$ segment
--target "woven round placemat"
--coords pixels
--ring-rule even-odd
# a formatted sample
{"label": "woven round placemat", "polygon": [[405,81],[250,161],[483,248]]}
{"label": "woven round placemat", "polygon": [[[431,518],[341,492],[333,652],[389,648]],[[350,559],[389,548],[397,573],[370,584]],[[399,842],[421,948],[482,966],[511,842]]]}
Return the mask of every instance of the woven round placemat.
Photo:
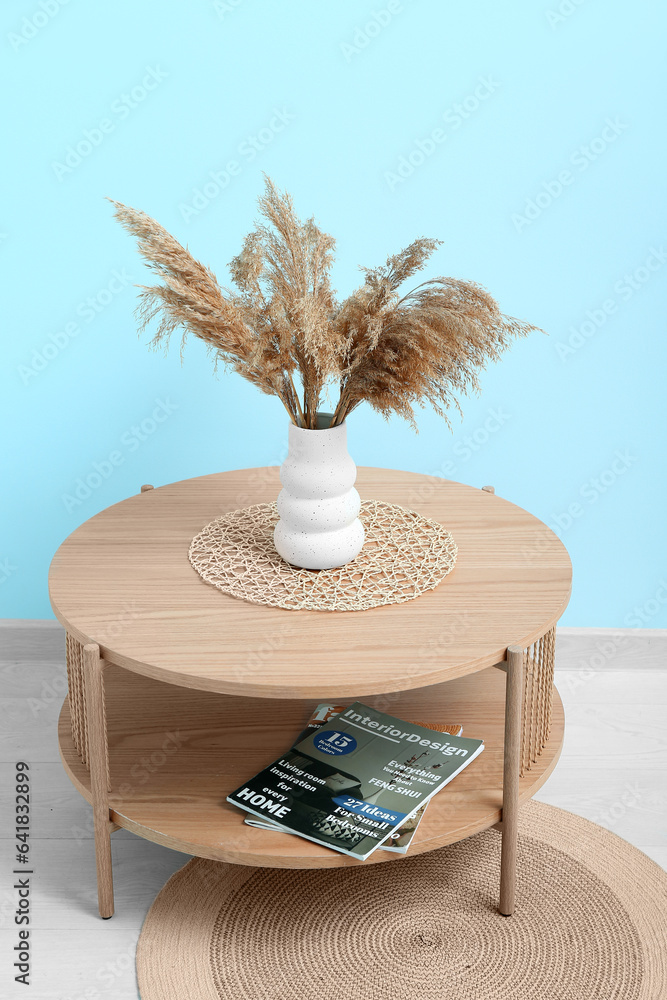
{"label": "woven round placemat", "polygon": [[359,611],[382,605],[406,602],[437,586],[455,566],[457,547],[450,533],[437,522],[405,508],[381,501],[364,501],[361,506],[360,516],[366,535],[363,549],[353,561],[336,569],[312,571],[291,566],[280,557],[273,544],[273,532],[278,516],[276,502],[256,505],[224,514],[205,526],[192,540],[188,554],[192,566],[205,581],[224,592],[247,601],[292,610]]}
{"label": "woven round placemat", "polygon": [[522,808],[516,912],[508,919],[497,912],[500,835],[493,829],[454,845],[412,858],[393,857],[387,864],[304,871],[246,868],[196,858],[174,875],[156,899],[144,923],[137,949],[137,972],[142,1000],[339,1000],[343,998],[409,1000],[435,996],[440,1000],[659,1000],[667,995],[667,875],[640,851],[599,826],[551,806],[531,801]]}

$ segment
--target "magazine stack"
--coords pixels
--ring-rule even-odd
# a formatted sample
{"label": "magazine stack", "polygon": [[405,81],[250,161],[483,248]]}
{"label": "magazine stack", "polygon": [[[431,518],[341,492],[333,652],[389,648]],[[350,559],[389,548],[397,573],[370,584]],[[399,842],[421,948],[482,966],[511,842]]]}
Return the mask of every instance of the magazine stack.
{"label": "magazine stack", "polygon": [[290,750],[228,796],[226,800],[247,812],[247,824],[265,829],[295,834],[363,861],[377,849],[406,854],[429,800],[471,763],[485,748],[482,740],[462,737],[462,726],[455,724],[444,726],[407,722],[376,710],[358,701],[348,707],[320,704]]}

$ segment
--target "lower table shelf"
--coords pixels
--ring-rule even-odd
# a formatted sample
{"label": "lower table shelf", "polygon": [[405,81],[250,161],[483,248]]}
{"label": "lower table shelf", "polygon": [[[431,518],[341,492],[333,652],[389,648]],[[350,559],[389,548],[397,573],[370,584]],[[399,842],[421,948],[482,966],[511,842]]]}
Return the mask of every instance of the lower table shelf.
{"label": "lower table shelf", "polygon": [[[379,850],[363,863],[295,836],[264,831],[244,825],[242,813],[224,800],[227,794],[286,750],[304,725],[315,702],[243,698],[166,685],[116,666],[107,666],[104,674],[110,779],[110,817],[114,823],[152,841],[189,854],[243,865],[288,868],[338,867],[387,862],[402,856]],[[389,695],[368,696],[362,700],[390,714],[410,720],[462,724],[466,736],[485,739],[485,752],[432,800],[410,848],[410,856],[458,841],[492,826],[501,819],[505,690],[505,671],[493,667],[440,685]],[[530,798],[552,772],[562,748],[564,721],[562,702],[554,690],[550,739],[520,781],[520,801]],[[66,698],[59,718],[59,741],[63,763],[73,783],[85,798],[91,800],[90,773],[80,758],[72,738],[69,704]]]}

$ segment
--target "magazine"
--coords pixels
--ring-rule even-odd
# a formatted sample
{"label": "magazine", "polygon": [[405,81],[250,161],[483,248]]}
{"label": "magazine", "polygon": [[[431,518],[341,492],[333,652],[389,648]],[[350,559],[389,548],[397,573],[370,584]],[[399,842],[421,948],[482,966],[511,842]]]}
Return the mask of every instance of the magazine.
{"label": "magazine", "polygon": [[[406,854],[427,807],[427,802],[414,815],[400,826],[384,841],[380,845],[380,849],[396,853]],[[307,736],[312,729],[319,728],[331,718],[345,710],[345,706],[337,706],[327,703],[321,703],[313,711],[307,725],[295,742],[296,743]],[[288,832],[279,823],[247,813],[245,820],[246,824],[257,828],[281,832]],[[462,725],[432,725],[420,721],[418,725],[424,725],[440,732],[458,736],[462,734],[463,729]]]}
{"label": "magazine", "polygon": [[278,822],[285,830],[363,861],[483,750],[483,741],[451,735],[445,740],[432,729],[387,715],[357,701],[318,728],[308,727],[308,734],[297,742],[293,748],[227,797],[227,801],[252,814]]}

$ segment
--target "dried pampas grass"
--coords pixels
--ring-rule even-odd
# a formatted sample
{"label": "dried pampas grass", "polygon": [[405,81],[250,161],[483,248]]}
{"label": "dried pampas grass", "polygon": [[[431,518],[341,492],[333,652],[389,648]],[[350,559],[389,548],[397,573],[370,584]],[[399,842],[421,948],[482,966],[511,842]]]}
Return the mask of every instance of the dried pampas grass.
{"label": "dried pampas grass", "polygon": [[385,417],[397,413],[415,425],[414,405],[431,404],[446,420],[449,407],[460,409],[458,397],[479,390],[478,374],[487,362],[496,360],[514,339],[538,328],[502,314],[495,300],[477,283],[442,277],[426,281],[400,298],[398,288],[424,265],[441,241],[421,237],[376,269],[363,268],[364,284],[340,304],[336,299],[329,280],[336,240],[320,230],[312,218],[301,223],[288,193],[280,192],[265,174],[265,191],[259,200],[260,221],[245,238],[241,251],[229,264],[236,291],[221,289],[214,274],[147,214],[114,201],[116,219],[137,239],[138,250],[160,283],[142,287],[137,313],[141,330],[158,321],[151,345],[165,344],[176,329],[201,338],[219,362],[242,375],[264,392],[278,396],[296,425],[315,429],[316,417],[327,388],[336,383],[340,390],[331,425],[340,423],[364,400]]}

